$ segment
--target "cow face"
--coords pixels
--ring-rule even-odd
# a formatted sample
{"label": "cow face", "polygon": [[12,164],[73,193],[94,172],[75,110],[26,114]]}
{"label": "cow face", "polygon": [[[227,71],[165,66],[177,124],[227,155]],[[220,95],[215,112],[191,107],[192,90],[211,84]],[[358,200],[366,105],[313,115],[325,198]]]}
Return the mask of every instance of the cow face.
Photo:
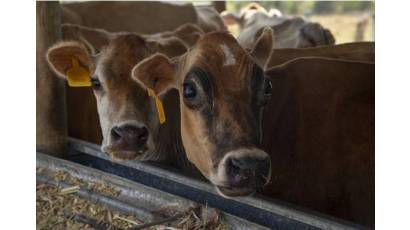
{"label": "cow face", "polygon": [[269,55],[272,48],[272,31],[268,28],[261,36],[253,51],[254,59],[243,49],[230,34],[223,32],[216,32],[205,35],[198,41],[196,46],[182,57],[172,60],[163,55],[156,55],[143,61],[134,68],[132,72],[133,77],[145,87],[149,88],[158,94],[162,94],[171,88],[176,88],[180,93],[181,131],[182,140],[188,158],[217,188],[220,193],[225,196],[234,196],[249,195],[266,184],[270,177],[270,157],[258,147],[261,140],[261,117],[263,108],[269,99],[272,87],[269,80],[265,77],[261,66]]}
{"label": "cow face", "polygon": [[171,56],[185,53],[186,48],[179,39],[169,38],[160,42],[147,40],[136,34],[119,34],[109,39],[108,43],[101,48],[98,54],[91,55],[82,44],[75,42],[65,42],[59,43],[49,49],[47,55],[48,62],[57,75],[65,79],[67,78],[67,70],[71,68],[73,58],[77,60],[81,66],[89,71],[93,90],[97,103],[99,117],[103,136],[102,151],[107,153],[115,159],[121,160],[140,159],[144,157],[144,153],[155,151],[153,136],[157,131],[160,125],[156,113],[154,101],[148,96],[147,91],[130,78],[130,73],[133,66],[158,51]]}

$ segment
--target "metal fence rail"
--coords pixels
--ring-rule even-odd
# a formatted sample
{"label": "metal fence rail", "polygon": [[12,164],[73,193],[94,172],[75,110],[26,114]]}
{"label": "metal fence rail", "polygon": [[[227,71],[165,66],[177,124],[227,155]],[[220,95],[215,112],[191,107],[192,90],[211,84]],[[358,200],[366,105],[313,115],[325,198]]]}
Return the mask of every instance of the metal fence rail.
{"label": "metal fence rail", "polygon": [[[80,188],[77,192],[77,195],[85,199],[102,204],[122,213],[135,215],[147,222],[157,222],[155,221],[166,219],[171,212],[174,215],[178,213],[183,213],[193,207],[198,207],[197,203],[187,199],[161,191],[127,179],[108,173],[72,162],[41,153],[37,153],[37,167],[43,169],[37,173],[37,182],[45,183],[51,186],[69,187],[74,185],[67,182],[56,181],[54,174],[62,171],[67,173],[72,177],[78,178],[87,183],[108,184],[117,191],[121,191],[118,195],[114,197],[84,188]],[[223,212],[219,214],[222,222],[234,229],[247,230],[258,229],[266,230],[267,228],[237,217]],[[209,211],[211,207],[202,207]],[[166,209],[166,213],[162,212]]]}
{"label": "metal fence rail", "polygon": [[99,146],[79,140],[70,138],[69,143],[69,160],[111,174],[127,179],[164,192],[188,199],[195,202],[219,209],[224,212],[256,224],[273,229],[365,229],[365,227],[353,224],[349,222],[307,210],[276,200],[271,199],[261,196],[255,196],[230,199],[226,199],[217,194],[213,186],[206,182],[190,178],[176,172],[172,172],[166,169],[142,162],[112,162],[108,156],[100,152]]}

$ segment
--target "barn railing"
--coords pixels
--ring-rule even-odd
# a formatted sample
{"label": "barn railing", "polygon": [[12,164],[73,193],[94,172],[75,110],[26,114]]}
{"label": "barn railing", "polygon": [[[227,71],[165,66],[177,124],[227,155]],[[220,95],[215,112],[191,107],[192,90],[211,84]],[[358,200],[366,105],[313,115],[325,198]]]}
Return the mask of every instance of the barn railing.
{"label": "barn railing", "polygon": [[[58,168],[74,172],[84,178],[90,178],[94,177],[120,187],[118,184],[126,184],[134,190],[133,194],[151,194],[147,196],[141,195],[137,196],[138,199],[149,199],[149,197],[161,197],[164,206],[170,199],[179,201],[175,203],[187,204],[193,202],[221,210],[223,218],[235,229],[262,229],[266,228],[275,229],[365,229],[365,228],[348,222],[290,205],[286,203],[259,195],[255,196],[230,199],[226,199],[217,194],[212,185],[206,182],[185,176],[178,172],[148,163],[131,161],[127,162],[114,162],[105,154],[100,151],[98,145],[93,144],[76,139],[70,138],[68,148],[68,161],[37,153],[37,165]],[[118,202],[110,201],[116,208],[121,207],[128,209],[127,202]],[[147,201],[140,201],[136,203],[151,203]],[[125,199],[129,201],[136,197]],[[40,178],[37,180],[45,180]]]}

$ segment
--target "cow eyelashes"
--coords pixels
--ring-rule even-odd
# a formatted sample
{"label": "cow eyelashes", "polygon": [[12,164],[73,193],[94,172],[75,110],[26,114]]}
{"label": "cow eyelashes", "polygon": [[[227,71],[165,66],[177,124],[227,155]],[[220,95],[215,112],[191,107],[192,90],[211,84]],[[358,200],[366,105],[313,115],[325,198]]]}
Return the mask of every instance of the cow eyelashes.
{"label": "cow eyelashes", "polygon": [[98,91],[102,89],[101,83],[98,78],[91,78],[91,82],[92,84],[93,90]]}
{"label": "cow eyelashes", "polygon": [[183,87],[182,92],[183,100],[186,106],[187,106],[191,109],[199,109],[207,105],[210,98],[209,93],[210,95],[211,89],[210,84],[208,78],[208,73],[201,68],[197,67],[193,67],[190,72],[186,76],[182,86]]}

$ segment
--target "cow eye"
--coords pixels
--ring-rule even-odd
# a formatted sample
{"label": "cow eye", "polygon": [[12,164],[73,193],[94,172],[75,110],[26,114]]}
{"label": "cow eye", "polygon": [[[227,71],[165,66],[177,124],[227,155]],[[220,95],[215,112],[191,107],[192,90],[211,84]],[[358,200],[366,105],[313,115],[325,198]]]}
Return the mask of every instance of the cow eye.
{"label": "cow eye", "polygon": [[272,85],[270,80],[269,79],[265,79],[264,93],[265,97],[270,97],[272,94]]}
{"label": "cow eye", "polygon": [[190,101],[192,100],[196,97],[197,93],[196,89],[194,85],[194,84],[187,82],[183,84],[183,95],[186,100]]}
{"label": "cow eye", "polygon": [[96,90],[97,91],[102,89],[101,83],[98,78],[92,78],[91,81],[93,89],[94,90]]}

